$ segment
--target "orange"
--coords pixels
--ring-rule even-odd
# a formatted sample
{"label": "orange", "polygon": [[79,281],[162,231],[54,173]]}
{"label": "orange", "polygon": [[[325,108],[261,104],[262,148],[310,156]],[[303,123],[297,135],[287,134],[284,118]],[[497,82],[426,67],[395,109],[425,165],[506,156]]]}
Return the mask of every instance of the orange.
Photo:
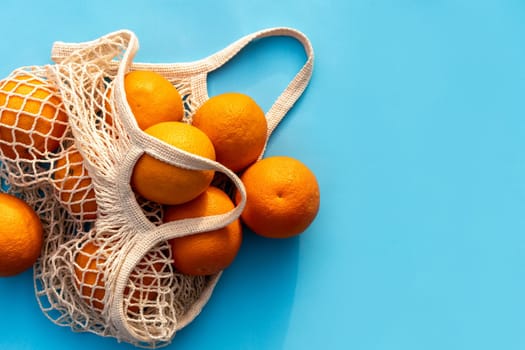
{"label": "orange", "polygon": [[102,98],[103,100],[103,104],[104,108],[100,111],[98,115],[102,116],[102,120],[104,124],[111,126],[113,125],[113,117],[112,104],[111,106],[113,96],[112,95],[112,87],[107,85]]}
{"label": "orange", "polygon": [[[183,236],[170,240],[175,268],[183,274],[196,275],[208,275],[217,273],[230,265],[239,251],[242,241],[242,227],[238,219],[224,227],[216,230]],[[164,220],[166,222],[182,219],[192,218],[223,214],[234,209],[234,205],[228,196],[218,188],[210,186],[204,193],[192,201],[176,206],[170,206],[165,209]]]}
{"label": "orange", "polygon": [[[101,247],[93,242],[86,242],[76,254],[74,267],[75,277],[75,283],[80,293],[81,298],[90,306],[100,311],[104,309],[105,285],[106,281],[103,269],[108,257],[108,253]],[[141,277],[134,269],[131,274],[130,279],[133,284],[146,291],[142,294],[140,289],[136,289],[132,294],[131,298],[134,302],[129,306],[127,311],[138,313],[140,305],[136,302],[146,296],[146,300],[154,300],[158,294],[149,290],[156,288],[156,281],[155,277],[163,270],[164,265],[159,262],[150,265],[144,257],[138,265],[148,263],[148,274]],[[129,286],[124,291],[124,298],[129,297],[130,293]]]}
{"label": "orange", "polygon": [[124,79],[124,85],[127,101],[136,120],[140,129],[144,130],[153,125],[161,122],[170,121],[178,121],[182,120],[184,112],[182,98],[178,91],[168,80],[158,73],[150,71],[142,71],[138,70],[127,73]]}
{"label": "orange", "polygon": [[70,214],[78,217],[82,220],[91,220],[97,218],[97,204],[95,196],[95,192],[92,184],[92,180],[83,164],[83,158],[79,151],[74,147],[67,150],[55,163],[54,181],[61,203],[66,206]]}
{"label": "orange", "polygon": [[[158,203],[171,205],[184,203],[193,199],[203,192],[210,184],[214,175],[214,170],[190,170],[171,165],[144,153],[138,160],[132,172],[131,183],[133,189],[144,198]],[[200,130],[188,124],[181,122],[164,122],[155,125],[145,130],[146,133],[182,150],[210,159],[215,161],[215,154],[213,146],[208,137]]]}
{"label": "orange", "polygon": [[[309,168],[297,159],[284,156],[275,156],[260,160],[250,167],[240,176],[245,187],[247,195],[246,205],[241,217],[242,221],[253,231],[262,236],[273,238],[286,238],[300,234],[312,223],[318,212],[320,204],[320,193],[318,184],[315,176]],[[236,192],[236,201],[240,201],[240,195]]]}
{"label": "orange", "polygon": [[103,301],[105,294],[104,276],[100,266],[105,263],[107,257],[101,256],[97,258],[99,247],[92,242],[88,242],[82,246],[81,250],[76,254],[74,269],[76,277],[75,281],[82,297],[88,305],[102,311],[104,306]]}
{"label": "orange", "polygon": [[36,212],[24,201],[10,194],[0,193],[0,276],[4,277],[16,275],[32,267],[40,255],[43,242],[43,226]]}
{"label": "orange", "polygon": [[0,148],[5,156],[11,159],[21,158],[26,159],[43,158],[49,152],[53,152],[58,148],[67,128],[67,115],[62,107],[62,100],[52,86],[47,82],[28,72],[19,72],[0,82]]}
{"label": "orange", "polygon": [[191,123],[206,133],[211,140],[215,148],[217,161],[221,163],[233,171],[238,172],[257,160],[264,148],[267,137],[267,122],[263,111],[251,97],[241,93],[224,93],[210,98],[196,110]]}

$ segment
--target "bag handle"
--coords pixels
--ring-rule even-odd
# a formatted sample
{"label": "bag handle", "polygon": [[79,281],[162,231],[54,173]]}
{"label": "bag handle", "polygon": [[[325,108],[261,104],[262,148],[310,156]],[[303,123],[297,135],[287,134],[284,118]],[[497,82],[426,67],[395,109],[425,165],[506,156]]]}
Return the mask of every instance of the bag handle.
{"label": "bag handle", "polygon": [[[306,35],[295,29],[287,27],[276,27],[258,31],[241,38],[219,51],[203,59],[197,61],[184,63],[132,63],[132,70],[154,70],[168,78],[179,78],[185,76],[192,78],[195,95],[195,100],[198,106],[208,99],[206,78],[209,73],[223,66],[244,48],[253,41],[267,37],[278,36],[292,37],[301,43],[307,56],[307,61],[280,95],[266,114],[268,125],[268,138],[282,119],[300,97],[306,88],[311,78],[314,62],[314,51],[310,41]],[[51,57],[54,62],[59,63],[69,56],[75,51],[93,45],[97,40],[75,43],[55,42],[52,49]],[[114,69],[118,69],[119,61],[113,61]]]}

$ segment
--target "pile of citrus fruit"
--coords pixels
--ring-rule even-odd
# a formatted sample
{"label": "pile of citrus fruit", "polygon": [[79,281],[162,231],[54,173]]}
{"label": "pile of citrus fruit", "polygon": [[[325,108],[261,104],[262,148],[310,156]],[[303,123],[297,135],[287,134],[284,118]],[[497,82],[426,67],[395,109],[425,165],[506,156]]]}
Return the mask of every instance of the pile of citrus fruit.
{"label": "pile of citrus fruit", "polygon": [[[128,103],[135,117],[137,126],[147,134],[182,150],[220,163],[239,175],[247,192],[246,206],[239,219],[220,229],[176,238],[170,241],[175,269],[180,273],[194,275],[210,275],[225,269],[233,262],[241,246],[243,226],[264,237],[285,238],[302,234],[313,221],[319,209],[320,199],[319,187],[315,176],[309,168],[297,159],[285,156],[261,157],[266,145],[268,128],[264,112],[252,98],[242,93],[224,93],[210,98],[185,120],[183,100],[176,88],[165,77],[150,71],[132,71],[125,76],[124,86]],[[0,146],[5,158],[28,159],[52,153],[59,147],[59,141],[65,131],[64,121],[68,120],[60,108],[60,96],[44,81],[26,73],[0,82]],[[164,206],[163,222],[221,214],[231,211],[240,200],[238,193],[229,193],[214,185],[217,174],[212,170],[190,170],[168,164],[144,153],[133,167],[130,186],[139,196]],[[42,244],[42,226],[33,210],[18,199],[9,195],[0,195],[0,276],[16,274],[30,267],[36,260]],[[83,163],[81,153],[72,146],[63,152],[56,162],[53,177],[57,192],[57,197],[71,214],[83,220],[94,220],[97,216],[97,204],[91,182]],[[97,262],[86,258],[100,248],[88,242],[76,256],[77,278],[84,288],[80,293],[91,296],[100,279],[80,271]],[[24,95],[31,97],[31,103],[21,103]],[[106,121],[111,124],[111,115]],[[72,181],[80,177],[83,181]],[[99,309],[103,305],[92,305]]]}

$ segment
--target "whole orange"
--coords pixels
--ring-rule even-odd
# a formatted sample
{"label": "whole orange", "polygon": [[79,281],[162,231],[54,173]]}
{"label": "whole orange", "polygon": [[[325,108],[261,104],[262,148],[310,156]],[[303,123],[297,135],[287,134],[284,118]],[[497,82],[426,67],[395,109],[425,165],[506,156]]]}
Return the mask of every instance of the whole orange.
{"label": "whole orange", "polygon": [[267,121],[263,111],[250,96],[240,93],[224,93],[210,98],[197,109],[192,119],[192,124],[206,133],[211,140],[215,148],[217,161],[221,163],[233,171],[238,172],[257,160],[264,148],[267,137]]}
{"label": "whole orange", "polygon": [[[276,156],[263,159],[250,166],[240,177],[245,187],[247,195],[246,205],[241,217],[242,221],[253,231],[262,236],[273,238],[286,238],[300,234],[312,223],[318,212],[320,204],[320,193],[317,179],[311,170],[304,164],[295,158],[283,156]],[[240,201],[240,194],[236,193],[236,201]]]}
{"label": "whole orange", "polygon": [[11,159],[21,158],[25,159],[44,158],[48,152],[53,152],[58,148],[67,128],[68,117],[62,107],[62,100],[54,88],[46,81],[28,72],[18,72],[0,82],[0,148],[5,156]]}
{"label": "whole orange", "polygon": [[55,187],[59,196],[60,202],[65,205],[69,212],[83,220],[91,220],[97,218],[97,203],[91,177],[89,175],[83,163],[83,158],[78,149],[73,147],[64,152],[60,158],[55,163],[55,170],[53,175]]}
{"label": "whole orange", "polygon": [[[81,246],[80,250],[76,253],[74,266],[75,280],[76,285],[84,302],[97,310],[102,311],[105,305],[104,300],[106,289],[106,281],[104,273],[104,269],[109,253],[106,249],[98,245],[91,241],[88,241]],[[139,288],[132,291],[127,286],[124,291],[124,298],[129,298],[133,302],[128,306],[127,311],[137,313],[140,308],[140,300],[153,300],[157,297],[157,293],[152,291],[156,285],[156,280],[154,276],[158,276],[164,268],[163,264],[159,262],[152,264],[147,262],[147,258],[145,256],[137,266],[147,264],[147,270],[152,270],[145,274],[139,274],[137,270],[133,270],[130,276],[130,282]],[[141,293],[141,289],[146,290]]]}
{"label": "whole orange", "polygon": [[[204,191],[210,184],[214,175],[214,170],[190,170],[171,165],[155,158],[145,153],[138,160],[132,172],[131,183],[133,189],[144,198],[162,204],[170,205],[183,203],[192,200]],[[163,122],[154,125],[145,130],[146,133],[182,150],[210,159],[215,161],[215,153],[212,143],[204,133],[195,127],[182,122]]]}
{"label": "whole orange", "polygon": [[178,91],[168,80],[158,73],[151,71],[136,70],[126,74],[124,80],[124,85],[127,101],[140,129],[144,130],[153,125],[161,122],[170,121],[178,121],[182,120],[184,112],[182,98]]}
{"label": "whole orange", "polygon": [[4,277],[16,275],[30,268],[36,261],[40,255],[43,242],[43,226],[36,212],[24,201],[12,195],[4,193],[0,193],[0,276]]}
{"label": "whole orange", "polygon": [[[182,273],[192,275],[208,275],[217,273],[230,265],[236,257],[242,242],[242,227],[238,219],[224,227],[216,230],[183,236],[170,240],[175,268]],[[234,205],[228,196],[218,188],[210,186],[206,191],[192,201],[179,205],[166,207],[163,221],[168,222],[176,220],[223,214],[234,209]]]}

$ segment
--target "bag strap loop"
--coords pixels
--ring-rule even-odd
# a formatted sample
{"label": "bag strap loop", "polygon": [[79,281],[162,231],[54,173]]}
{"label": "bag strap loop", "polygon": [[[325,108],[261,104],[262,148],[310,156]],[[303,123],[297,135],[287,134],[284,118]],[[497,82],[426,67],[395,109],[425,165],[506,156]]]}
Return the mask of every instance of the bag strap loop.
{"label": "bag strap loop", "polygon": [[[268,122],[268,135],[269,137],[282,119],[300,97],[308,85],[313,71],[314,59],[314,51],[310,41],[305,34],[295,29],[286,27],[276,27],[258,31],[241,38],[219,51],[203,59],[197,61],[184,63],[132,63],[130,68],[134,70],[153,70],[168,78],[188,76],[194,78],[193,83],[196,103],[200,106],[208,97],[206,80],[207,74],[223,66],[249,44],[253,41],[267,37],[280,36],[292,37],[301,43],[307,56],[307,61],[280,95],[266,114]],[[97,40],[78,43],[54,42],[51,57],[54,62],[60,63],[75,51],[95,44]],[[114,61],[114,68],[118,69],[119,61]],[[134,45],[138,48],[137,40],[132,40]],[[115,32],[108,35],[115,35],[120,32]],[[129,31],[122,31],[128,35]]]}

